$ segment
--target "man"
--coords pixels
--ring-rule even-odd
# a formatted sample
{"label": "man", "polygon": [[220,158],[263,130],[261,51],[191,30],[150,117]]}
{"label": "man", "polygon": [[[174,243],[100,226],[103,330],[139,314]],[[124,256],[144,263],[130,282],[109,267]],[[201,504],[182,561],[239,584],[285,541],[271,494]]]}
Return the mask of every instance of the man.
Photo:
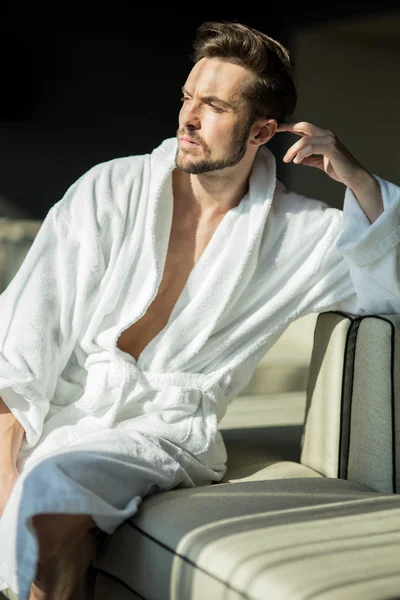
{"label": "man", "polygon": [[[16,545],[11,558],[0,549],[0,575],[10,595],[16,591],[21,599],[67,599],[95,553],[97,531],[112,533],[120,523],[135,513],[142,498],[152,492],[219,481],[225,474],[227,455],[217,426],[230,400],[246,385],[261,357],[292,321],[306,314],[336,307],[358,313],[400,311],[400,288],[397,272],[399,239],[400,189],[363,169],[333,134],[309,123],[284,123],[296,104],[289,54],[277,41],[241,24],[207,23],[200,27],[194,45],[195,63],[184,85],[177,138],[166,140],[150,154],[116,159],[94,167],[74,184],[48,214],[19,272],[0,298],[2,321],[0,368],[1,422],[1,501],[4,508],[0,524],[0,538]],[[344,212],[288,191],[276,180],[274,158],[264,145],[280,131],[291,131],[301,138],[286,152],[284,160],[319,168],[347,187]]]}

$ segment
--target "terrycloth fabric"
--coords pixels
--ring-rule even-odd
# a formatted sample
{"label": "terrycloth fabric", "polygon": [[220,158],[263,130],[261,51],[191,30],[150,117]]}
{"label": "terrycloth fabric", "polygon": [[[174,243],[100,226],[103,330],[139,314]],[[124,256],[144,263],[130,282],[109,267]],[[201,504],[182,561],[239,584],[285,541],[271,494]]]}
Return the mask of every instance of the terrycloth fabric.
{"label": "terrycloth fabric", "polygon": [[[22,548],[31,548],[31,566],[35,558],[33,537],[29,531],[30,515],[43,512],[87,512],[104,525],[106,518],[99,488],[87,495],[71,470],[66,488],[62,476],[53,476],[63,490],[61,495],[53,485],[47,495],[42,493],[47,480],[34,487],[36,499],[29,492],[28,478],[41,480],[42,462],[48,455],[57,464],[65,450],[79,450],[86,439],[107,440],[107,445],[98,447],[140,471],[143,461],[139,441],[150,448],[145,467],[162,475],[163,486],[191,485],[223,478],[227,454],[217,427],[229,401],[247,384],[260,358],[293,320],[308,313],[336,308],[356,313],[400,311],[400,286],[397,269],[400,234],[400,188],[377,177],[382,189],[385,213],[371,226],[350,190],[346,191],[344,213],[285,189],[276,179],[274,158],[266,148],[260,150],[251,175],[250,190],[239,204],[225,215],[205,250],[194,267],[164,329],[145,347],[137,360],[116,346],[120,333],[144,315],[155,296],[163,274],[173,212],[172,173],[175,166],[176,139],[166,140],[150,154],[114,159],[91,169],[51,208],[20,270],[0,297],[1,330],[0,337],[0,395],[27,432],[16,463],[23,474],[12,498],[15,508],[6,510],[0,522],[0,576],[10,583],[9,559],[3,539],[18,538],[12,584],[25,600],[28,582],[20,569]],[[107,507],[115,527],[136,510],[122,493],[123,503],[113,498]],[[85,454],[86,472],[96,471],[101,457]],[[143,493],[132,484],[131,499]],[[152,454],[155,438],[163,447]]]}

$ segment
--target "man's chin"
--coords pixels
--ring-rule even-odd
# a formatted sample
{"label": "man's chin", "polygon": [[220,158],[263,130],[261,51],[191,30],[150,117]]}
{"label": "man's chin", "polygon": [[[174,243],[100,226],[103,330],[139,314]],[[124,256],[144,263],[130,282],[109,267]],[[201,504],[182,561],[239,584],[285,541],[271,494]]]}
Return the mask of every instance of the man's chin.
{"label": "man's chin", "polygon": [[186,156],[181,156],[183,155],[179,152],[177,155],[176,160],[176,166],[183,171],[189,173],[191,173],[196,170],[196,166],[195,162],[191,160]]}
{"label": "man's chin", "polygon": [[196,166],[186,161],[178,161],[177,159],[176,163],[176,167],[180,169],[182,171],[186,173],[192,174],[196,174],[197,171]]}
{"label": "man's chin", "polygon": [[176,167],[185,172],[191,174],[198,175],[202,174],[206,174],[215,170],[220,167],[216,165],[199,157],[197,160],[193,157],[188,155],[186,152],[182,152],[178,150],[175,161]]}

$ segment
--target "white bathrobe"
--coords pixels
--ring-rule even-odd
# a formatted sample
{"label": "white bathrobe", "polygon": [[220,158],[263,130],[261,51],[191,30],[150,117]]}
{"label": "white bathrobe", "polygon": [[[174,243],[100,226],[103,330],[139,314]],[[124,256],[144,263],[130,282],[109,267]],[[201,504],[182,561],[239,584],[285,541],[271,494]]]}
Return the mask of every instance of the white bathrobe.
{"label": "white bathrobe", "polygon": [[167,139],[150,154],[120,158],[97,165],[81,177],[49,211],[19,271],[0,297],[0,395],[27,433],[16,462],[21,473],[0,522],[0,589],[10,587],[25,600],[36,568],[37,544],[31,525],[32,516],[39,513],[90,513],[101,530],[111,533],[136,511],[142,498],[152,492],[219,481],[225,474],[227,455],[217,426],[230,400],[247,384],[260,359],[293,320],[312,312],[339,308],[356,314],[400,312],[399,252],[400,230],[400,188],[380,178],[385,211],[372,226],[349,189],[345,193],[344,212],[286,190],[276,179],[274,158],[267,148],[261,148],[252,170],[249,191],[238,206],[227,212],[189,277],[165,327],[144,349],[137,360],[117,347],[118,335],[143,316],[158,292],[166,258],[173,211],[172,172],[175,166],[176,139]]}

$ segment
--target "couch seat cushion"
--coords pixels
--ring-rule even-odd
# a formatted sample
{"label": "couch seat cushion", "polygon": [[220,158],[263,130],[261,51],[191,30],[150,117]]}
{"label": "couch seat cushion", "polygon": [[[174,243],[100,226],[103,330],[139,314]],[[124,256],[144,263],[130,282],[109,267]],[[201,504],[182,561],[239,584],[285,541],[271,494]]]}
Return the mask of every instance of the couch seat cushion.
{"label": "couch seat cushion", "polygon": [[306,599],[373,598],[387,597],[400,589],[398,558],[400,554],[400,500],[398,496],[375,492],[362,485],[343,480],[315,476],[315,472],[294,463],[271,466],[270,479],[266,468],[264,480],[225,483],[193,489],[178,489],[146,498],[133,518],[126,522],[111,536],[107,537],[94,565],[99,572],[118,581],[125,588],[148,600],[177,600],[232,599],[262,600],[266,598],[300,600]]}

